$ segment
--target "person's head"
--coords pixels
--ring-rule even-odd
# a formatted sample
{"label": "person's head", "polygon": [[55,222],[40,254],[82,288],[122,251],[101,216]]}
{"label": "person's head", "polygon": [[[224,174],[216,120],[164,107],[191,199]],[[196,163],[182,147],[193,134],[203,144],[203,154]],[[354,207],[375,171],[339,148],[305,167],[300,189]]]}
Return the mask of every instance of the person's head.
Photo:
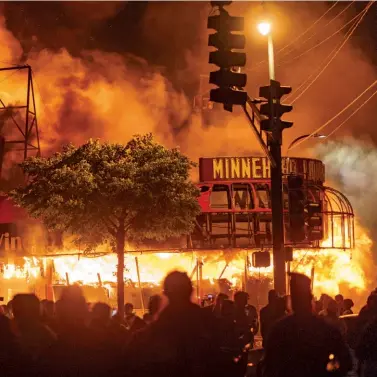
{"label": "person's head", "polygon": [[37,297],[33,294],[16,294],[12,301],[12,309],[15,320],[19,323],[25,324],[29,324],[37,322],[40,318],[40,303]]}
{"label": "person's head", "polygon": [[235,293],[234,298],[234,302],[236,307],[239,308],[243,308],[247,305],[249,297],[247,292],[241,291],[239,291]]}
{"label": "person's head", "polygon": [[161,303],[162,299],[160,295],[154,295],[150,297],[148,307],[149,314],[154,315],[158,312],[161,306]]}
{"label": "person's head", "polygon": [[268,293],[268,302],[269,304],[273,304],[277,301],[278,297],[278,295],[276,291],[277,290],[270,290]]}
{"label": "person's head", "polygon": [[320,298],[320,302],[322,303],[322,309],[325,310],[327,309],[328,304],[332,299],[329,295],[325,294],[322,294]]}
{"label": "person's head", "polygon": [[318,300],[319,301],[315,301],[314,306],[314,310],[316,314],[317,314],[321,312],[323,308],[322,306],[322,302]]}
{"label": "person's head", "polygon": [[337,304],[342,304],[344,300],[344,299],[343,295],[339,294],[335,296],[335,300]]}
{"label": "person's head", "polygon": [[134,308],[133,304],[131,303],[126,303],[124,307],[124,311],[126,316],[129,315],[133,314]]}
{"label": "person's head", "polygon": [[177,271],[169,273],[166,277],[163,286],[164,293],[169,300],[169,303],[186,302],[190,302],[193,289],[191,280],[186,273]]}
{"label": "person's head", "polygon": [[111,315],[111,310],[110,306],[104,303],[95,303],[93,307],[91,312],[92,320],[96,322],[97,323],[106,324],[110,321]]}
{"label": "person's head", "polygon": [[350,299],[345,299],[344,302],[344,309],[347,310],[351,310],[351,309],[354,305],[353,301]]}
{"label": "person's head", "polygon": [[230,300],[227,299],[222,302],[221,313],[221,315],[225,318],[233,318],[235,309],[234,302]]}
{"label": "person's head", "polygon": [[368,308],[374,311],[377,311],[377,294],[373,292],[369,295],[369,296],[367,300],[367,304]]}
{"label": "person's head", "polygon": [[216,305],[218,302],[219,304],[229,299],[228,295],[227,295],[223,293],[218,293],[218,295],[216,297],[215,301]]}
{"label": "person's head", "polygon": [[221,308],[222,306],[224,301],[229,299],[227,295],[223,293],[219,293],[216,297],[215,302],[215,306],[216,310],[220,310],[221,312]]}
{"label": "person's head", "polygon": [[338,305],[336,301],[332,299],[328,302],[327,309],[327,313],[330,315],[337,315],[338,311]]}
{"label": "person's head", "polygon": [[276,300],[274,301],[276,313],[277,314],[280,316],[284,316],[287,310],[287,303],[285,297],[276,297]]}
{"label": "person's head", "polygon": [[76,285],[64,287],[60,300],[56,303],[56,309],[59,320],[63,323],[68,324],[77,324],[82,325],[86,320],[89,314],[87,304],[81,288]]}
{"label": "person's head", "polygon": [[49,317],[53,317],[55,314],[55,305],[53,301],[47,300],[42,300],[41,302],[41,306],[42,314],[45,316]]}
{"label": "person's head", "polygon": [[291,277],[290,282],[291,302],[293,313],[303,314],[307,314],[312,312],[312,301],[311,284],[311,280],[306,276],[302,274],[295,273],[291,273],[290,276]]}

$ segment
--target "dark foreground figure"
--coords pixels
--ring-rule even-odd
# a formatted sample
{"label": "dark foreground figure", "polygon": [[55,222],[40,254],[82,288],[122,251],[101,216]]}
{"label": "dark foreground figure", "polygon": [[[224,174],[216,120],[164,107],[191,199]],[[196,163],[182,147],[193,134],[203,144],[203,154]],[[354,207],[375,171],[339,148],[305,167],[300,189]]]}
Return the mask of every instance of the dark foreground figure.
{"label": "dark foreground figure", "polygon": [[[111,318],[111,308],[106,304],[96,303],[90,313],[80,288],[76,286],[66,287],[60,300],[56,304],[44,302],[41,306],[35,295],[16,295],[12,304],[13,315],[0,314],[0,377],[177,377],[245,377],[248,360],[248,350],[258,329],[258,319],[255,308],[248,305],[248,295],[238,291],[233,301],[220,296],[212,308],[204,309],[191,302],[193,287],[187,273],[173,272],[166,277],[163,287],[168,303],[165,308],[161,308],[161,297],[154,297],[151,303],[149,316],[146,322],[138,319],[129,304],[125,318]],[[274,322],[284,314],[284,310],[274,304],[271,292],[271,307],[264,312],[262,330],[266,338],[265,345],[266,355],[259,371],[263,377],[311,377],[344,376],[351,367],[350,355],[338,329],[312,313],[311,303],[310,280],[302,275],[293,274],[291,281],[291,297],[294,314]],[[359,347],[358,352],[368,371],[373,370],[374,364],[375,324],[364,336],[365,348]],[[377,311],[370,305],[364,312],[369,321]]]}
{"label": "dark foreground figure", "polygon": [[298,274],[291,274],[291,299],[293,314],[284,318],[275,324],[271,330],[266,341],[265,356],[260,369],[260,374],[264,377],[310,377],[345,376],[352,368],[352,361],[347,347],[339,330],[313,314],[312,305],[311,282],[306,276]]}

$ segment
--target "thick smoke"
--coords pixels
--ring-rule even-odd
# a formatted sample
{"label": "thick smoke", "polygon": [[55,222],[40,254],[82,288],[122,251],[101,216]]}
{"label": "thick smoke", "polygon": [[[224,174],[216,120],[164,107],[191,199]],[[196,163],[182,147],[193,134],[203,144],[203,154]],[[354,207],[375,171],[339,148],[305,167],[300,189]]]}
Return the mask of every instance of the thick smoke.
{"label": "thick smoke", "polygon": [[[202,155],[262,154],[243,114],[238,111],[232,117],[221,109],[214,111],[209,122],[197,114],[192,114],[192,99],[188,93],[196,86],[200,75],[209,73],[208,56],[206,20],[210,10],[208,3],[164,3],[158,2],[148,4],[140,19],[139,27],[141,44],[145,43],[149,61],[129,54],[110,53],[95,49],[71,55],[76,49],[73,34],[56,44],[68,48],[43,48],[43,43],[51,47],[51,42],[42,39],[46,32],[43,25],[39,34],[31,42],[26,61],[33,67],[40,130],[43,150],[48,153],[69,141],[80,143],[92,136],[122,143],[135,133],[154,132],[159,140],[170,146],[180,146],[183,152],[195,159]],[[370,83],[375,71],[359,48],[349,41],[337,58],[320,78],[296,104],[294,110],[289,116],[295,123],[293,128],[285,132],[286,146],[292,138],[312,130],[330,117]],[[334,21],[326,29],[320,30],[342,7],[330,13],[313,31],[321,31],[302,47],[298,41],[287,56],[276,54],[277,76],[280,81],[295,88],[308,76],[343,37],[342,33],[312,52],[288,64],[279,65],[282,60],[293,57],[329,35],[355,15],[352,9]],[[255,26],[264,11],[258,3],[234,3],[229,9],[233,15],[244,15],[248,26],[246,33],[248,40],[248,92],[257,95],[257,87],[268,81],[267,64],[260,64],[258,69],[252,68],[266,57],[266,41],[256,33]],[[269,3],[267,11],[275,16],[276,31],[274,35],[276,51],[303,31],[321,15],[327,7],[320,3],[311,3],[310,7],[298,4]],[[79,37],[87,29],[93,30],[129,4],[106,5],[101,13],[99,5],[66,4],[63,10],[78,30]],[[1,48],[2,60],[16,62],[24,59],[24,33],[22,45],[7,29],[4,17],[0,23]],[[1,82],[1,96],[21,97],[26,91],[21,78],[14,76]],[[33,14],[25,3],[24,7],[33,22]],[[357,123],[350,120],[348,130],[352,130]],[[354,120],[366,119],[361,112]],[[210,86],[204,85],[201,90],[207,91]],[[54,15],[52,7],[47,11]],[[82,16],[88,10],[88,18]],[[126,45],[130,38],[125,38]]]}
{"label": "thick smoke", "polygon": [[[377,189],[377,182],[375,178],[375,173],[377,170],[377,149],[375,145],[367,140],[359,140],[349,137],[343,140],[331,141],[318,145],[316,149],[318,156],[322,159],[326,166],[326,174],[328,181],[336,183],[338,189],[347,196],[353,206],[357,217],[362,225],[367,228],[373,240],[377,240],[377,213],[374,208]],[[375,255],[377,261],[377,253]]]}

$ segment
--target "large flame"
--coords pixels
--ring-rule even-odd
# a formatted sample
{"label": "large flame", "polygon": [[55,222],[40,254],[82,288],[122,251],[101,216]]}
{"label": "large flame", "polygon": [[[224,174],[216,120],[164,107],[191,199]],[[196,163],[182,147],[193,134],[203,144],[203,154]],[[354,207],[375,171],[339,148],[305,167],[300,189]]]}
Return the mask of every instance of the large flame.
{"label": "large flame", "polygon": [[[371,250],[372,242],[362,228],[357,225],[357,234],[356,247],[353,251],[328,248],[295,250],[291,270],[301,272],[313,278],[313,287],[314,293],[317,297],[322,293],[333,295],[340,293],[351,296],[355,302],[362,304],[371,286],[371,274],[373,270],[371,263]],[[213,284],[218,278],[227,279],[234,289],[240,289],[245,277],[245,266],[246,260],[250,260],[251,252],[243,251],[232,252],[226,251],[173,253],[167,252],[153,253],[127,254],[125,260],[125,278],[131,282],[138,283],[138,268],[141,283],[153,286],[159,285],[168,272],[175,270],[186,271],[195,281],[198,277],[196,265],[200,262],[202,279],[209,281]],[[24,265],[7,264],[3,268],[3,278],[7,280],[18,279],[25,279],[29,282],[38,279],[49,260],[53,260],[54,270],[53,283],[60,284],[73,283],[88,285],[94,285],[116,283],[117,258],[115,254],[108,254],[98,257],[87,257],[74,255],[39,258],[24,258]],[[273,267],[260,269],[252,267],[248,262],[247,267],[247,273],[249,277],[260,278],[272,278]],[[327,247],[330,241],[325,239],[321,247]]]}

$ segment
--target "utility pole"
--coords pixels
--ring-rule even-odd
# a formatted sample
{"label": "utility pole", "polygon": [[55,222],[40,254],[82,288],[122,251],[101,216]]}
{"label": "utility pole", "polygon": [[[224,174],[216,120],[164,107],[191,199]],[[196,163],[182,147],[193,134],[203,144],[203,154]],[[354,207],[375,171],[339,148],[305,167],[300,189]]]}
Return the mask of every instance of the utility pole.
{"label": "utility pole", "polygon": [[[210,83],[219,87],[210,91],[210,101],[224,104],[225,111],[232,111],[233,105],[241,105],[259,142],[271,163],[271,203],[273,239],[274,287],[281,294],[285,294],[286,290],[284,232],[283,194],[281,149],[282,141],[282,130],[291,127],[294,123],[280,120],[283,114],[292,110],[292,106],[279,104],[281,97],[291,92],[291,88],[282,86],[275,79],[273,56],[273,42],[270,34],[268,41],[270,85],[260,88],[260,94],[265,100],[254,100],[249,98],[243,89],[246,85],[247,76],[234,67],[244,67],[246,63],[246,53],[233,51],[245,49],[245,36],[233,32],[242,32],[244,28],[244,19],[240,17],[231,17],[223,7],[232,2],[211,1],[212,6],[218,8],[219,15],[208,17],[208,29],[215,29],[218,33],[210,35],[208,45],[218,49],[209,53],[209,63],[217,65],[221,70],[210,73]],[[259,120],[260,130],[255,126],[255,119]],[[267,146],[263,138],[262,130],[267,137]],[[248,113],[246,105],[252,109],[252,116]],[[259,110],[254,104],[263,103]]]}
{"label": "utility pole", "polygon": [[292,111],[292,106],[280,104],[280,100],[282,96],[291,93],[291,87],[281,86],[279,82],[271,79],[269,86],[260,88],[260,96],[267,99],[267,103],[261,105],[260,112],[266,118],[260,121],[261,130],[267,132],[267,146],[271,156],[275,163],[271,168],[271,200],[272,222],[273,253],[274,275],[274,288],[281,294],[286,294],[286,281],[284,241],[285,241],[284,232],[283,192],[282,167],[281,144],[282,146],[282,131],[286,128],[292,127],[293,123],[281,120],[282,114]]}
{"label": "utility pole", "polygon": [[[275,162],[275,166],[271,166],[271,199],[272,221],[273,254],[274,274],[274,285],[279,294],[286,295],[285,255],[284,250],[284,226],[283,203],[282,163],[281,149],[282,141],[282,133],[280,127],[273,127],[272,137],[268,137],[268,146],[271,155]],[[272,120],[273,118],[273,113],[269,113]],[[275,96],[272,98],[276,98],[276,93],[271,93]],[[271,105],[271,111],[274,111]],[[271,82],[270,85],[272,87]]]}

